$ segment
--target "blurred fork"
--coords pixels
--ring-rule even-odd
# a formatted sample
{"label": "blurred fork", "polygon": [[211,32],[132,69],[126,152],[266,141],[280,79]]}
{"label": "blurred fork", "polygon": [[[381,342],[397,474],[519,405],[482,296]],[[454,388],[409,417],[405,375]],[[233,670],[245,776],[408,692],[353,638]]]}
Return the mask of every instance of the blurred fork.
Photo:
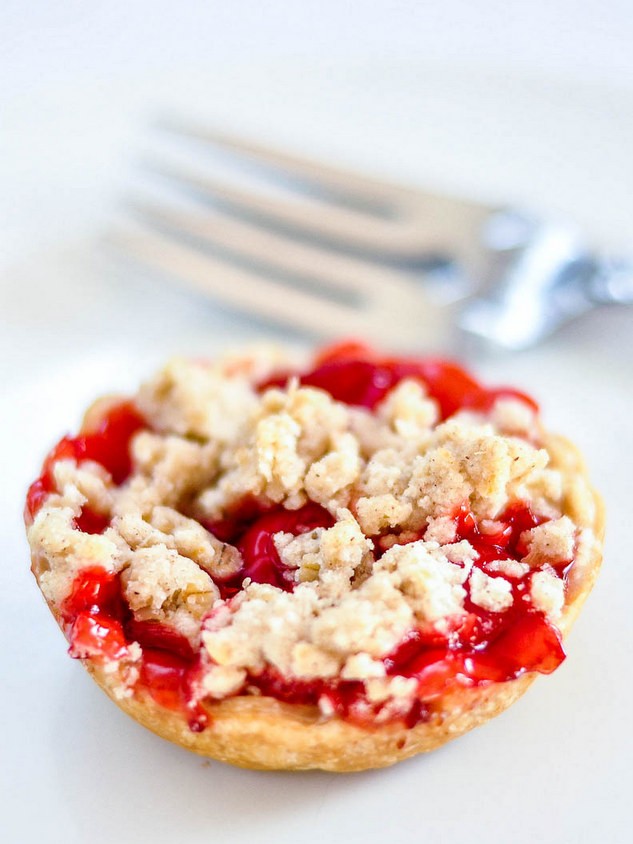
{"label": "blurred fork", "polygon": [[397,348],[456,349],[464,335],[475,335],[494,347],[517,350],[535,344],[569,319],[601,303],[633,301],[633,264],[590,253],[572,227],[540,220],[515,209],[499,209],[407,188],[350,172],[216,131],[173,123],[166,126],[171,132],[248,160],[292,183],[295,193],[290,197],[258,192],[210,177],[191,167],[175,167],[162,161],[149,165],[192,201],[189,207],[135,197],[129,204],[138,219],[112,236],[116,243],[137,259],[230,306],[322,336],[365,335]]}

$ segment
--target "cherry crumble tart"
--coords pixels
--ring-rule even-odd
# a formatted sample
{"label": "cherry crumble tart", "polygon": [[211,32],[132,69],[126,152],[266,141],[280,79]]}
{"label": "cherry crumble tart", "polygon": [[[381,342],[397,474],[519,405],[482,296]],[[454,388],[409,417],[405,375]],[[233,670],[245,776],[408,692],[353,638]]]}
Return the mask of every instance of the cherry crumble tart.
{"label": "cherry crumble tart", "polygon": [[383,766],[436,747],[493,717],[512,703],[538,675],[552,673],[565,657],[562,640],[593,584],[601,562],[603,512],[575,447],[543,429],[535,401],[513,388],[485,389],[457,364],[441,360],[385,357],[358,343],[342,343],[303,361],[266,347],[216,361],[173,360],[130,399],[101,399],[88,411],[78,437],[64,437],[46,458],[40,475],[28,491],[25,513],[33,573],[76,657],[119,706],[156,733],[201,754],[251,768],[354,770]]}

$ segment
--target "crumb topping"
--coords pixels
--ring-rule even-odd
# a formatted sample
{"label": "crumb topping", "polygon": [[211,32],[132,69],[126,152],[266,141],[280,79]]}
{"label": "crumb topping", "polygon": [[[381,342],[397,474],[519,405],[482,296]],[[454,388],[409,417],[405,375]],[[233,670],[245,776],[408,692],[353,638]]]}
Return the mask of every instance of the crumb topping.
{"label": "crumb topping", "polygon": [[[135,620],[158,622],[179,631],[202,656],[201,694],[216,699],[249,691],[249,679],[268,669],[304,681],[334,679],[363,683],[371,704],[388,702],[392,713],[415,696],[417,685],[412,677],[386,675],[384,659],[413,630],[467,616],[466,601],[493,615],[507,613],[516,601],[515,583],[524,581],[531,605],[552,621],[559,619],[565,602],[565,582],[554,566],[571,561],[583,535],[563,511],[566,492],[561,473],[549,465],[549,453],[541,447],[535,411],[520,399],[499,397],[487,413],[463,410],[440,422],[440,407],[419,379],[403,378],[372,410],[337,402],[328,392],[293,380],[258,392],[256,383],[284,364],[278,354],[235,357],[212,364],[175,359],[138,391],[135,401],[149,425],[131,441],[132,474],[119,486],[99,462],[62,459],[54,465],[54,487],[27,531],[42,589],[49,602],[59,607],[68,596],[78,573],[90,566],[119,574],[124,598]],[[288,588],[239,577],[245,565],[241,548],[223,540],[213,526],[232,516],[246,500],[263,510],[278,506],[294,512],[310,501],[328,511],[334,524],[295,534],[280,529],[270,539],[284,572]],[[526,504],[545,521],[521,534],[523,557],[481,561],[476,541],[458,540],[456,513],[467,508],[482,535],[493,536],[504,529],[503,512],[518,501]],[[101,533],[82,530],[81,518],[86,508],[108,521]],[[236,584],[231,595],[222,590],[225,583]],[[324,714],[331,703],[320,701]]]}
{"label": "crumb topping", "polygon": [[531,578],[530,589],[530,594],[533,605],[554,621],[558,620],[563,609],[565,597],[564,592],[564,581],[551,569],[544,569],[534,573]]}
{"label": "crumb topping", "polygon": [[479,569],[474,569],[470,576],[470,596],[473,603],[491,612],[502,612],[508,609],[513,603],[512,588],[510,583],[502,577],[491,577]]}
{"label": "crumb topping", "polygon": [[525,563],[531,566],[537,566],[554,562],[568,562],[572,560],[575,544],[576,528],[569,517],[564,516],[558,519],[547,522],[526,532],[525,540],[530,552],[522,559]]}

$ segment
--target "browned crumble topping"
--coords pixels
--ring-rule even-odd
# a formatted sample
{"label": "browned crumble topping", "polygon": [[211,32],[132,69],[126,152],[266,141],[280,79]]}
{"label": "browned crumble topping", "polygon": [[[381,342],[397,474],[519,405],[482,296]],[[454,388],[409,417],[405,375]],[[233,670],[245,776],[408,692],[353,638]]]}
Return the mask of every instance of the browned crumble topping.
{"label": "browned crumble topping", "polygon": [[[216,700],[241,690],[248,675],[267,666],[301,679],[340,677],[364,681],[371,701],[411,699],[416,686],[403,677],[386,677],[382,659],[416,624],[438,623],[463,611],[467,580],[474,605],[501,614],[513,604],[509,579],[531,575],[530,598],[555,623],[564,605],[564,583],[547,560],[571,559],[579,545],[594,539],[561,513],[565,493],[562,473],[549,467],[549,453],[539,446],[539,428],[531,407],[517,399],[499,398],[487,417],[464,411],[439,424],[438,406],[417,381],[405,380],[389,393],[374,413],[337,402],[325,392],[293,383],[258,394],[253,384],[284,361],[276,351],[209,364],[175,359],[141,388],[135,400],[153,429],[137,434],[132,443],[133,475],[119,488],[98,463],[59,461],[54,470],[56,488],[29,527],[29,541],[42,566],[41,586],[49,602],[60,607],[79,571],[93,565],[121,574],[124,594],[135,618],[169,624],[207,653],[203,691]],[[213,579],[232,577],[242,567],[238,550],[216,538],[198,522],[219,520],[248,496],[294,510],[312,500],[332,513],[334,525],[297,536],[281,532],[273,537],[279,555],[298,585],[292,592],[249,581],[230,603],[222,600]],[[482,530],[494,533],[496,517],[517,500],[551,520],[525,533],[528,551],[522,560],[499,560],[489,565],[490,575],[472,566],[478,554],[467,541],[456,542],[454,511],[467,501]],[[74,524],[84,505],[110,518],[112,524],[101,534],[83,534]],[[372,538],[380,533],[382,554],[378,559]],[[135,679],[130,671],[121,674],[122,687]]]}

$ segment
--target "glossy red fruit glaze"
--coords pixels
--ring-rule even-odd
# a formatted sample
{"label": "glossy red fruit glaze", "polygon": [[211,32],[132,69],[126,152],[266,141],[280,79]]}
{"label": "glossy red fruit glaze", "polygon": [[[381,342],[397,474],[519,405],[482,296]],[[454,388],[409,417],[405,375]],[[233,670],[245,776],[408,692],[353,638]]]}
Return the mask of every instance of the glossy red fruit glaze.
{"label": "glossy red fruit glaze", "polygon": [[403,676],[417,679],[418,684],[417,693],[420,699],[430,703],[457,683],[461,674],[462,662],[461,649],[463,645],[461,638],[439,637],[436,631],[430,630],[413,630],[383,661],[388,676]]}
{"label": "glossy red fruit glaze", "polygon": [[24,511],[24,520],[27,526],[31,524],[34,518],[46,499],[53,490],[52,485],[48,478],[41,476],[32,483],[28,489]]}
{"label": "glossy red fruit glaze", "polygon": [[245,578],[250,578],[253,582],[270,584],[287,591],[292,591],[296,582],[285,577],[286,568],[280,559],[273,540],[273,535],[281,531],[297,535],[308,532],[319,527],[332,527],[334,520],[327,510],[311,502],[298,510],[290,510],[280,507],[263,513],[244,529],[239,510],[235,517],[239,529],[233,529],[224,522],[222,528],[223,535],[230,535],[240,551],[244,561],[244,567],[237,575],[225,581],[216,581],[223,598],[231,597],[239,591]]}
{"label": "glossy red fruit glaze", "polygon": [[[365,727],[374,727],[383,705],[369,703],[363,683],[358,681],[324,680],[305,681],[284,677],[272,670],[268,670],[257,676],[249,679],[249,684],[259,689],[262,695],[273,697],[284,703],[312,706],[316,706],[323,700],[327,701],[332,710],[338,717]],[[404,720],[408,727],[429,719],[429,709],[419,700],[415,700],[408,713],[389,718],[381,717],[380,724]]]}
{"label": "glossy red fruit glaze", "polygon": [[164,651],[187,661],[192,661],[195,657],[195,653],[188,639],[174,629],[157,621],[140,621],[130,618],[124,627],[129,640],[138,642],[144,650],[148,649]]}
{"label": "glossy red fruit glaze", "polygon": [[201,524],[223,542],[227,542],[231,544],[236,545],[241,537],[246,531],[258,518],[271,510],[270,505],[264,505],[253,496],[246,496],[226,514],[224,518],[219,520],[209,520],[201,519]]}
{"label": "glossy red fruit glaze", "polygon": [[55,490],[53,475],[53,469],[56,462],[66,459],[76,459],[76,451],[73,438],[63,437],[45,458],[39,478],[31,484],[27,493],[25,509],[25,522],[30,523],[50,493]]}
{"label": "glossy red fruit glaze", "polygon": [[157,637],[157,643],[162,647],[152,648],[144,643],[140,669],[139,684],[161,706],[182,712],[187,719],[190,729],[195,732],[202,732],[210,722],[208,715],[201,705],[196,701],[192,689],[192,684],[198,672],[198,661],[192,651],[190,656],[184,656],[182,643],[178,643],[176,638],[168,635],[167,637]]}
{"label": "glossy red fruit glaze", "polygon": [[182,709],[187,673],[191,663],[178,656],[167,651],[144,648],[140,672],[140,681],[155,701],[168,709]]}
{"label": "glossy red fruit glaze", "polygon": [[68,634],[70,643],[69,654],[76,658],[86,658],[114,660],[124,657],[127,653],[127,644],[121,623],[105,613],[81,612],[77,616],[71,626]]}
{"label": "glossy red fruit glaze", "polygon": [[[466,616],[452,619],[452,627],[443,635],[432,629],[414,631],[384,660],[388,673],[416,677],[419,682],[419,692],[428,701],[455,682],[477,684],[490,681],[501,682],[514,679],[526,672],[551,673],[565,658],[560,634],[542,613],[533,609],[525,591],[529,580],[511,579],[513,606],[502,612],[490,612],[471,602],[468,585],[465,603]],[[497,560],[520,559],[526,551],[521,538],[522,532],[544,522],[525,505],[519,503],[508,508],[497,520],[498,531],[483,534],[470,510],[463,508],[456,514],[457,540],[467,539],[479,554],[474,566],[487,571],[487,564]]]}
{"label": "glossy red fruit glaze", "polygon": [[[407,714],[398,716],[411,726],[429,718],[428,704],[455,686],[512,680],[529,671],[551,673],[564,658],[560,635],[541,613],[534,610],[524,599],[524,587],[514,584],[514,606],[501,614],[488,612],[466,600],[467,615],[452,619],[450,629],[441,633],[431,626],[424,630],[414,630],[384,661],[387,674],[414,677],[418,682],[418,697]],[[316,705],[324,696],[339,717],[359,722],[375,720],[378,710],[367,702],[362,684],[335,680],[303,682],[266,672],[251,682],[264,693],[286,702]],[[458,539],[467,538],[481,554],[477,564],[481,567],[495,559],[506,559],[524,552],[519,550],[521,533],[541,522],[526,506],[515,505],[499,517],[500,531],[482,535],[473,516],[464,509],[457,514]]]}
{"label": "glossy red fruit glaze", "polygon": [[101,534],[106,528],[110,526],[111,521],[109,516],[97,513],[89,508],[84,506],[79,517],[74,520],[75,527],[85,533],[92,534]]}
{"label": "glossy red fruit glaze", "polygon": [[[403,720],[412,725],[428,718],[428,709],[420,700],[429,702],[457,684],[475,685],[485,682],[511,680],[528,671],[551,672],[564,658],[560,637],[553,626],[523,598],[525,592],[515,583],[513,608],[503,613],[490,613],[466,600],[467,615],[453,619],[451,630],[440,634],[433,628],[413,631],[385,660],[386,672],[417,678],[420,698]],[[274,510],[259,516],[237,541],[247,561],[244,571],[228,585],[227,597],[239,590],[242,580],[247,576],[288,589],[293,585],[283,578],[283,569],[271,538],[278,530],[297,534],[319,526],[329,527],[333,522],[328,513],[312,504],[298,511]],[[266,671],[262,676],[248,679],[263,693],[289,703],[315,705],[324,696],[340,717],[359,722],[375,719],[376,710],[367,703],[362,684],[335,680],[302,682]],[[521,546],[521,533],[544,521],[519,502],[509,508],[496,519],[497,532],[482,533],[473,514],[465,507],[455,514],[457,540],[467,539],[480,554],[476,565],[485,569],[485,564],[497,559],[520,558],[527,550]],[[234,538],[244,527],[243,513],[238,509],[233,527],[224,524],[225,535]],[[245,506],[252,517],[253,501]]]}
{"label": "glossy red fruit glaze", "polygon": [[91,658],[97,661],[118,659],[126,656],[130,642],[138,642],[142,649],[139,681],[157,703],[171,709],[180,709],[185,713],[194,731],[204,729],[208,720],[205,712],[192,701],[191,680],[197,661],[196,655],[189,641],[175,630],[157,622],[134,620],[121,594],[119,575],[97,567],[84,569],[75,579],[70,594],[62,604],[61,611],[70,645],[69,654],[77,658]]}
{"label": "glossy red fruit glaze", "polygon": [[114,484],[120,484],[129,476],[132,467],[129,447],[132,437],[140,430],[147,427],[147,423],[130,400],[111,407],[105,415],[95,430],[75,439],[78,455],[77,459],[92,460],[104,466],[112,476]]}
{"label": "glossy red fruit glaze", "polygon": [[524,673],[531,671],[548,674],[554,671],[565,658],[560,634],[546,619],[542,613],[532,610],[517,613],[511,623],[507,624],[485,650],[475,652],[465,658],[465,666],[467,675],[477,682],[489,681],[500,682],[516,678]]}
{"label": "glossy red fruit glaze", "polygon": [[526,605],[524,609],[493,614],[498,617],[492,625],[477,623],[481,620],[478,616],[469,637],[447,637],[443,646],[438,646],[435,635],[429,641],[425,635],[416,631],[394,650],[385,661],[388,674],[414,677],[418,680],[420,696],[429,702],[455,684],[478,685],[485,682],[505,682],[516,678],[527,672],[551,673],[565,658],[559,633],[545,618],[543,614],[532,609]]}
{"label": "glossy red fruit glaze", "polygon": [[120,621],[123,617],[123,601],[121,596],[119,575],[113,572],[109,572],[100,567],[89,567],[81,571],[74,579],[70,594],[62,603],[61,608],[63,620],[72,622],[82,612],[92,612],[110,616]]}
{"label": "glossy red fruit glaze", "polygon": [[98,567],[91,567],[80,572],[75,579],[70,594],[61,605],[61,613],[70,645],[69,654],[75,658],[118,659],[126,655],[127,643],[122,624],[124,608],[118,575]]}
{"label": "glossy red fruit glaze", "polygon": [[372,409],[404,378],[420,379],[426,385],[429,395],[438,402],[441,418],[445,419],[461,409],[470,409],[482,412],[489,411],[497,399],[504,396],[518,398],[527,403],[537,412],[539,407],[529,396],[510,388],[487,389],[481,385],[459,365],[453,362],[434,358],[397,358],[381,357],[362,344],[350,342],[334,346],[324,350],[317,356],[315,368],[305,373],[282,372],[259,385],[260,390],[272,386],[284,386],[291,375],[297,375],[302,385],[316,387],[327,391],[335,400]]}
{"label": "glossy red fruit glaze", "polygon": [[[551,673],[564,658],[560,635],[541,613],[519,604],[515,610],[495,615],[504,622],[489,627],[481,623],[481,618],[475,613],[453,619],[453,628],[443,634],[431,627],[425,630],[414,630],[383,660],[388,675],[411,677],[417,679],[417,696],[407,713],[400,713],[380,722],[400,720],[410,727],[429,719],[433,701],[456,687],[475,686],[491,682],[505,682],[516,678],[529,671]],[[368,726],[376,723],[381,707],[368,703],[363,683],[337,680],[302,681],[281,676],[269,670],[257,677],[249,678],[249,684],[258,687],[262,694],[274,697],[282,702],[315,706],[325,698],[335,713],[343,719]]]}
{"label": "glossy red fruit glaze", "polygon": [[[115,483],[120,484],[126,479],[131,470],[129,447],[132,436],[148,425],[131,401],[125,401],[111,407],[94,430],[76,437],[64,437],[51,451],[44,462],[40,476],[28,489],[25,511],[25,520],[30,523],[48,495],[55,490],[53,472],[55,463],[64,459],[71,459],[76,461],[91,460],[100,464],[110,473]],[[97,513],[86,517],[87,532],[95,533],[102,531],[98,529]]]}
{"label": "glossy red fruit glaze", "polygon": [[465,539],[470,542],[479,554],[478,563],[500,559],[520,559],[528,551],[521,538],[523,533],[543,523],[547,519],[535,515],[527,505],[522,502],[518,502],[509,506],[495,521],[500,526],[500,530],[490,533],[482,532],[473,514],[466,508],[462,508],[455,517],[457,532],[456,542]]}
{"label": "glossy red fruit glaze", "polygon": [[208,716],[204,709],[194,700],[191,688],[191,680],[196,670],[196,663],[166,650],[144,648],[142,657],[139,675],[139,686],[145,689],[152,699],[165,708],[182,712],[188,720],[190,729],[195,732],[201,732],[208,724]]}

